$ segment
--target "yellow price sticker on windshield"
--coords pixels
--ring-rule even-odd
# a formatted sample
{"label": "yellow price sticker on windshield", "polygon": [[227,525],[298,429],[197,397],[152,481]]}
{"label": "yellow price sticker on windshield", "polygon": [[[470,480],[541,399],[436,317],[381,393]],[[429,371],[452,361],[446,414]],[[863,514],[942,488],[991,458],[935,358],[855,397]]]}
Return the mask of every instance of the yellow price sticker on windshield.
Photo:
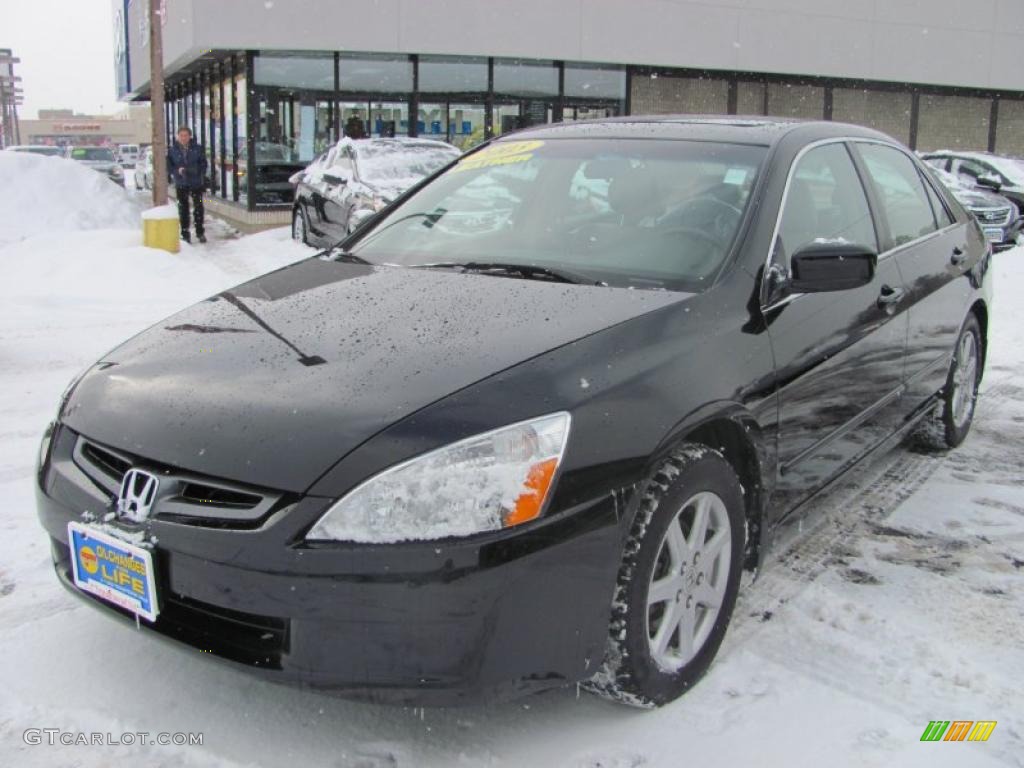
{"label": "yellow price sticker on windshield", "polygon": [[519,141],[502,142],[491,145],[462,160],[452,171],[457,172],[487,167],[508,165],[525,162],[531,159],[535,150],[542,146],[545,142],[539,140]]}

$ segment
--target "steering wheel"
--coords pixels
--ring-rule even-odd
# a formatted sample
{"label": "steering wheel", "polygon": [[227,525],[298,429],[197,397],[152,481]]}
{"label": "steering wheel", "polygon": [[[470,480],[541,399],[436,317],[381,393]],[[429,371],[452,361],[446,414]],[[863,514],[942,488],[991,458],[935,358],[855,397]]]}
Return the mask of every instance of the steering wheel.
{"label": "steering wheel", "polygon": [[[701,241],[708,246],[701,267],[712,267],[724,249],[723,245],[718,238],[713,235],[696,228],[685,226],[675,226],[658,232],[659,236],[665,241],[687,238]],[[678,259],[687,258],[692,259],[694,254],[680,249],[676,255]],[[702,272],[707,271],[703,268],[698,270],[689,270],[696,272]]]}

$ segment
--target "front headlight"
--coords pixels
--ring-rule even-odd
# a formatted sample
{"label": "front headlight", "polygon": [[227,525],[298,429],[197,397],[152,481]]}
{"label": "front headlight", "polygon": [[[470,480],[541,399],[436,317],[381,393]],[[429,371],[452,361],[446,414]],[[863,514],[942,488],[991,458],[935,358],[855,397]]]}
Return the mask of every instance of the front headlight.
{"label": "front headlight", "polygon": [[411,540],[427,540],[469,535],[517,525],[538,517],[546,502],[566,446],[571,421],[569,413],[562,412],[515,424],[463,440],[389,468],[358,486],[331,507],[310,530],[306,539],[376,543],[388,543]]}

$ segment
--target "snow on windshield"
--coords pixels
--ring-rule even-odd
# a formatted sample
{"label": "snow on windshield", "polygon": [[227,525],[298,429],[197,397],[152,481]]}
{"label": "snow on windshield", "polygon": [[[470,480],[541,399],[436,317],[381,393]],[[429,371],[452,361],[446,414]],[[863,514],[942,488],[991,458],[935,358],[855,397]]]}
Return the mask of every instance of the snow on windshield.
{"label": "snow on windshield", "polygon": [[437,142],[423,142],[388,140],[378,140],[355,143],[359,172],[361,177],[369,181],[385,181],[390,183],[407,180],[418,180],[433,173],[459,156],[460,152],[456,148]]}
{"label": "snow on windshield", "polygon": [[985,158],[987,162],[998,170],[1001,174],[1005,176],[1015,185],[1024,185],[1024,161],[1011,157],[992,155]]}

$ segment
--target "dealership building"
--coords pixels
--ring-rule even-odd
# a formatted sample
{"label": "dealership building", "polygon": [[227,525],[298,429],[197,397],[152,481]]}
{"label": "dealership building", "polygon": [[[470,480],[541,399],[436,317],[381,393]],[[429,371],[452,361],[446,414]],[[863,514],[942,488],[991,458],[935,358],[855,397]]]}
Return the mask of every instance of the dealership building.
{"label": "dealership building", "polygon": [[[1024,35],[1024,2],[1017,0],[712,0],[448,0],[438,3],[415,0],[163,0],[164,68],[168,130],[187,124],[210,153],[217,209],[241,222],[287,220],[287,201],[260,188],[259,175],[272,163],[306,163],[341,136],[421,136],[469,147],[483,139],[533,124],[635,114],[696,113],[763,115],[840,120],[875,127],[920,150],[957,147],[1024,155],[1024,69],[1019,62]],[[149,99],[148,3],[144,0],[113,0],[116,38],[115,63],[121,96],[132,101]]]}

